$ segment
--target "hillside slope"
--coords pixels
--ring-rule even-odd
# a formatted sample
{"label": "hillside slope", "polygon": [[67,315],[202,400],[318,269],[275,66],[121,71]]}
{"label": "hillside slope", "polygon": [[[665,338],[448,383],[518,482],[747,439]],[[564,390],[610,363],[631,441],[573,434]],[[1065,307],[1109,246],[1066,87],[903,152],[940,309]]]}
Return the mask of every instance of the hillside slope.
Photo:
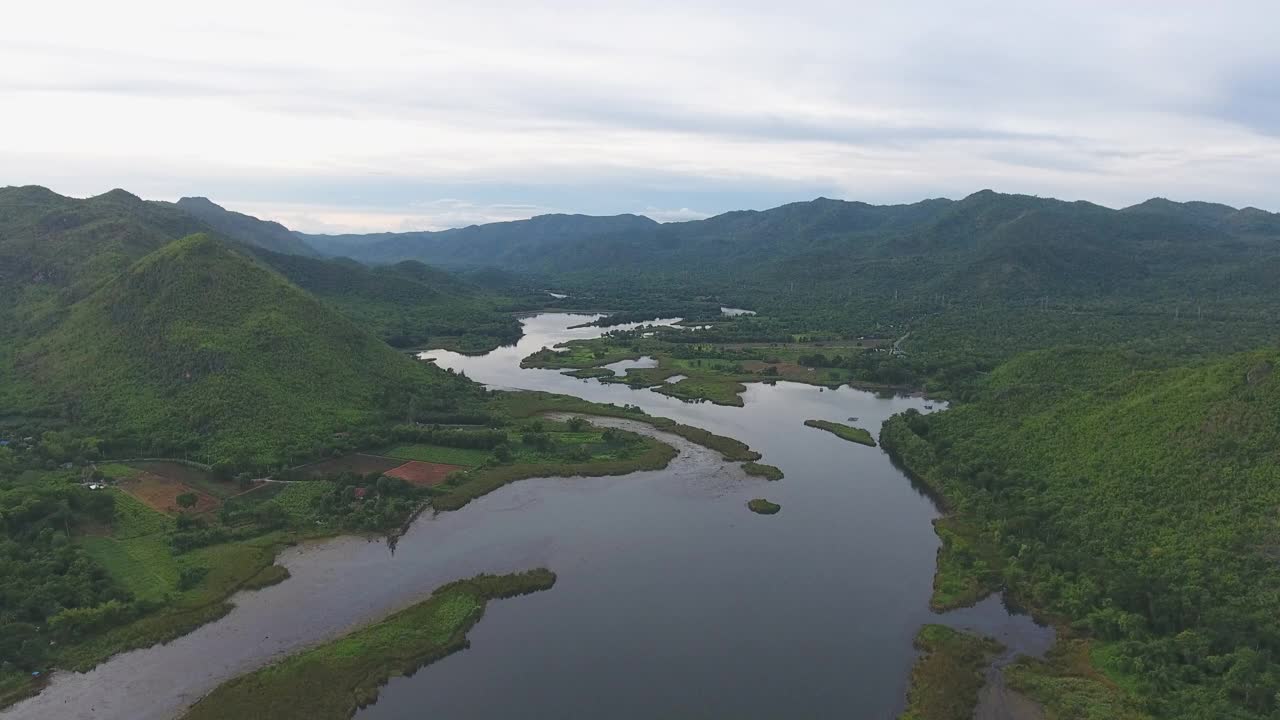
{"label": "hillside slope", "polygon": [[191,453],[206,459],[239,459],[267,465],[306,455],[338,430],[404,417],[409,408],[447,410],[470,405],[481,391],[471,383],[397,353],[363,329],[276,274],[205,234],[174,242],[149,255],[70,309],[67,319],[34,340],[18,353],[15,366],[19,407],[57,406],[66,419],[104,434],[115,452],[169,455]]}
{"label": "hillside slope", "polygon": [[173,204],[177,208],[199,219],[223,236],[241,243],[274,252],[315,257],[319,254],[288,229],[277,222],[259,220],[255,217],[228,210],[203,197],[185,197]]}
{"label": "hillside slope", "polygon": [[1042,350],[1016,358],[993,373],[975,401],[932,416],[900,415],[887,423],[881,437],[886,447],[945,499],[996,553],[966,552],[954,558],[978,578],[992,576],[1033,606],[1060,615],[1105,644],[1099,652],[1105,669],[1137,691],[1157,717],[1273,718],[1280,689],[1280,566],[1276,563],[1280,532],[1275,516],[1280,499],[1280,352],[1267,350],[1191,364],[1108,350]]}
{"label": "hillside slope", "polygon": [[253,255],[303,289],[330,303],[358,324],[393,346],[404,348],[428,344],[466,352],[486,351],[519,340],[521,325],[511,312],[514,307],[511,301],[486,291],[453,275],[414,261],[406,261],[393,265],[370,267],[345,258],[323,259],[276,253],[253,248]]}

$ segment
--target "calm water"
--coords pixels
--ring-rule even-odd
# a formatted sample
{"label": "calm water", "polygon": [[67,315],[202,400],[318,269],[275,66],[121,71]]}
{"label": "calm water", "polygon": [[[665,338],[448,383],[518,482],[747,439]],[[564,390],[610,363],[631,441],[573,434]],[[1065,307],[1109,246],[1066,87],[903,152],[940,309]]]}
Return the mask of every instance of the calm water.
{"label": "calm water", "polygon": [[[937,542],[929,523],[938,514],[878,448],[867,448],[801,425],[809,417],[854,422],[874,432],[888,415],[924,404],[917,398],[884,398],[848,389],[833,391],[795,384],[749,385],[743,408],[686,403],[650,391],[569,378],[554,370],[520,370],[518,360],[541,347],[598,334],[601,328],[568,329],[584,316],[544,315],[526,319],[521,343],[480,357],[430,352],[436,362],[496,387],[550,390],[604,402],[625,403],[744,440],[787,474],[779,483],[750,478],[715,454],[667,435],[681,453],[668,469],[612,478],[537,479],[509,485],[453,513],[421,518],[400,541],[394,555],[381,541],[341,538],[291,549],[279,558],[293,576],[278,586],[235,596],[231,614],[167,645],[123,654],[85,674],[58,673],[45,693],[0,715],[4,718],[171,718],[220,682],[414,603],[444,582],[482,572],[507,572],[545,565],[560,576],[549,592],[494,603],[471,635],[472,647],[385,687],[378,703],[357,715],[363,719],[540,717],[893,717],[901,707],[918,625],[939,619],[926,609]],[[990,599],[945,621],[991,634],[1029,652],[1041,652],[1051,636]],[[781,514],[765,517],[747,512],[745,501],[760,495],[782,504]]]}

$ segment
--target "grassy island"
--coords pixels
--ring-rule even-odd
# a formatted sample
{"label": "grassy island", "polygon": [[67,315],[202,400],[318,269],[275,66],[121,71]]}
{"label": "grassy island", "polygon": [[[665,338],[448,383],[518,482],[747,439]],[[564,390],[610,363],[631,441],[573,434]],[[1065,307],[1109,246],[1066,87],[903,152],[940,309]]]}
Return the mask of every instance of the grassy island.
{"label": "grassy island", "polygon": [[377,623],[264,668],[230,680],[196,703],[184,717],[188,720],[240,717],[269,717],[284,720],[347,720],[358,709],[375,701],[380,687],[393,677],[410,674],[424,666],[467,647],[467,632],[480,620],[489,600],[514,597],[552,588],[556,578],[550,570],[538,569],[522,573],[502,576],[482,575],[440,587],[426,600]]}
{"label": "grassy island", "polygon": [[757,498],[750,500],[747,504],[748,508],[755,513],[765,515],[770,515],[778,513],[782,509],[780,505],[763,498]]}
{"label": "grassy island", "polygon": [[845,440],[872,447],[876,447],[876,442],[869,431],[840,423],[822,420],[811,419],[804,422],[805,426],[821,429],[832,433]]}
{"label": "grassy island", "polygon": [[743,470],[748,474],[754,476],[762,477],[770,481],[774,481],[781,480],[784,476],[784,472],[775,466],[753,462],[747,462],[742,465]]}

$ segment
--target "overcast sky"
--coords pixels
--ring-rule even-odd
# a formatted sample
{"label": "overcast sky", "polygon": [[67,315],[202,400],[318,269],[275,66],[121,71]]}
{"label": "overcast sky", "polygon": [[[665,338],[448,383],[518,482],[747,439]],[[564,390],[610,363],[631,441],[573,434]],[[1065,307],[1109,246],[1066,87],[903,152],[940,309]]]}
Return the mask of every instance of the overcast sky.
{"label": "overcast sky", "polygon": [[65,194],[87,197],[119,186],[152,200],[197,195],[310,232],[431,229],[552,212],[643,213],[660,220],[688,219],[740,208],[762,208],[821,195],[880,203],[966,195],[981,188],[1089,200],[1118,208],[1154,196],[1280,208],[1280,2],[1117,2],[701,2],[482,2],[220,0],[216,2],[7,2],[0,25],[0,184],[43,184]]}

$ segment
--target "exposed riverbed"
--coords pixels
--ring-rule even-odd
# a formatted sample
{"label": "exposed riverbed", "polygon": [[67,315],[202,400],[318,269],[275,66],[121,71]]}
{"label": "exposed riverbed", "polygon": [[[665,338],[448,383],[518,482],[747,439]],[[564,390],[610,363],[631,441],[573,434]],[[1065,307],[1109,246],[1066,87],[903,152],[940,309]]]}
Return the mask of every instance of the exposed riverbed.
{"label": "exposed riverbed", "polygon": [[[421,517],[400,540],[393,555],[383,542],[343,537],[291,549],[280,557],[293,576],[281,585],[235,596],[231,614],[169,644],[118,656],[88,674],[58,673],[45,693],[0,714],[4,718],[171,718],[221,681],[419,601],[441,583],[482,572],[511,572],[544,565],[559,574],[554,590],[494,604],[471,634],[472,648],[386,686],[378,703],[357,715],[367,720],[433,717],[707,716],[891,718],[902,706],[917,627],[940,619],[927,610],[937,541],[930,524],[938,511],[881,452],[802,425],[809,418],[848,421],[876,433],[884,418],[925,401],[785,383],[748,385],[743,408],[687,403],[646,390],[566,377],[556,370],[519,369],[519,360],[542,347],[600,334],[601,327],[567,329],[591,317],[541,314],[524,320],[526,335],[518,345],[473,358],[436,350],[427,356],[493,387],[549,390],[601,402],[628,404],[746,442],[787,474],[779,483],[750,477],[718,455],[673,436],[658,434],[681,452],[667,469],[618,477],[525,480],[503,488],[453,513]],[[940,620],[986,633],[1019,650],[1042,652],[1048,633],[990,600]],[[744,507],[750,497],[767,497],[783,506],[778,516],[758,517]],[[657,432],[633,423],[627,429]]]}

